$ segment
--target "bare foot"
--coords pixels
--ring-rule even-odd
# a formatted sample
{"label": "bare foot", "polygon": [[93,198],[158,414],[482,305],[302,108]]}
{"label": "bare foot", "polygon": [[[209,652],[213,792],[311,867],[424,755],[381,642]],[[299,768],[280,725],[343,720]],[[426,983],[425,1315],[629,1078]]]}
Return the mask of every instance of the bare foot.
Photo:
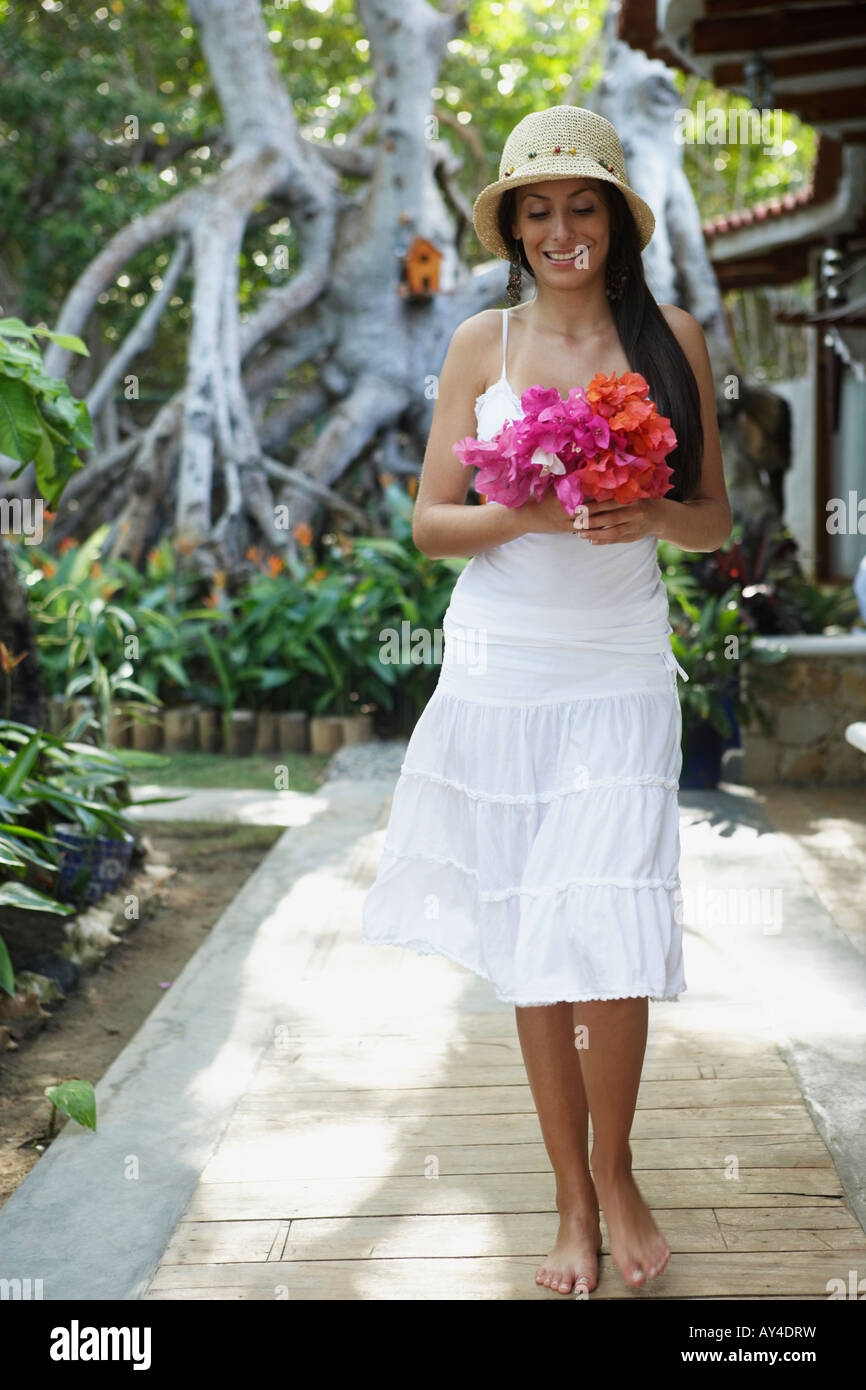
{"label": "bare foot", "polygon": [[598,1284],[598,1256],[602,1243],[597,1199],[593,1196],[584,1200],[579,1206],[560,1206],[560,1223],[556,1242],[552,1250],[537,1270],[535,1282],[561,1294],[582,1290],[592,1291]]}
{"label": "bare foot", "polygon": [[593,1173],[595,1185],[604,1213],[609,1235],[611,1256],[625,1282],[634,1288],[658,1276],[668,1263],[671,1252],[636,1184],[629,1168],[621,1168]]}

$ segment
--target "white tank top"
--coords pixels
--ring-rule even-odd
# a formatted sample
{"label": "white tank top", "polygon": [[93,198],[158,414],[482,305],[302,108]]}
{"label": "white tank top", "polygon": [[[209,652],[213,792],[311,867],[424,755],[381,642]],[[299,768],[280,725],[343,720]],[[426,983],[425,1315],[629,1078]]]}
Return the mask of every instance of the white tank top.
{"label": "white tank top", "polygon": [[[630,654],[658,653],[687,680],[689,676],[675,659],[670,644],[669,602],[657,559],[657,539],[651,535],[636,541],[594,546],[577,534],[567,533],[529,533],[474,555],[458,577],[445,618],[460,627],[484,628],[492,640],[602,648]],[[508,311],[502,310],[503,367],[500,378],[476,400],[477,439],[491,439],[508,419],[523,418],[522,406],[508,380],[506,370]]]}

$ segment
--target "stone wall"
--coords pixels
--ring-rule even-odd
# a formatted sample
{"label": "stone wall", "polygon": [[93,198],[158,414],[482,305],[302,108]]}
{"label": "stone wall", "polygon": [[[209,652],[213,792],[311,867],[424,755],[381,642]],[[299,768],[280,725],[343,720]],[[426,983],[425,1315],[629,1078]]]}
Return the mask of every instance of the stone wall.
{"label": "stone wall", "polygon": [[[789,654],[780,663],[760,667],[746,659],[742,675],[744,691],[751,688],[762,701],[772,721],[772,735],[765,735],[757,724],[741,731],[743,751],[742,777],[745,784],[778,783],[805,785],[866,783],[866,756],[845,740],[846,726],[866,719],[866,633],[860,631],[837,637],[811,636],[757,639],[761,646],[784,646]],[[777,678],[787,688],[763,683],[775,682]]]}

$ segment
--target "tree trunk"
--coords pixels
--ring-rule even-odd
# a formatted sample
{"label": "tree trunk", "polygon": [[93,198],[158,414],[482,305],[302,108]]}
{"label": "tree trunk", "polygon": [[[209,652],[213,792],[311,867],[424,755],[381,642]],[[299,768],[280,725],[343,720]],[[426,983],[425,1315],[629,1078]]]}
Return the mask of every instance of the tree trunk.
{"label": "tree trunk", "polygon": [[19,581],[16,567],[8,545],[0,537],[0,642],[12,660],[24,653],[24,659],[8,672],[0,662],[0,716],[41,728],[47,727],[47,714],[34,633],[25,591]]}

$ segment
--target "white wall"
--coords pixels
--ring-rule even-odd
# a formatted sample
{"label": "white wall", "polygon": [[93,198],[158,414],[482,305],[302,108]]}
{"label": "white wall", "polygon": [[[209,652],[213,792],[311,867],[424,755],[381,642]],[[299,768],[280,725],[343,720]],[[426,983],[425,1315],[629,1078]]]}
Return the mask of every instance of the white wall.
{"label": "white wall", "polygon": [[791,413],[791,464],[783,479],[784,501],[783,519],[798,542],[800,561],[807,576],[813,578],[815,561],[814,532],[814,481],[815,459],[814,420],[814,361],[816,334],[810,331],[807,335],[808,355],[808,373],[805,377],[768,383],[772,390],[779,393],[788,403]]}

